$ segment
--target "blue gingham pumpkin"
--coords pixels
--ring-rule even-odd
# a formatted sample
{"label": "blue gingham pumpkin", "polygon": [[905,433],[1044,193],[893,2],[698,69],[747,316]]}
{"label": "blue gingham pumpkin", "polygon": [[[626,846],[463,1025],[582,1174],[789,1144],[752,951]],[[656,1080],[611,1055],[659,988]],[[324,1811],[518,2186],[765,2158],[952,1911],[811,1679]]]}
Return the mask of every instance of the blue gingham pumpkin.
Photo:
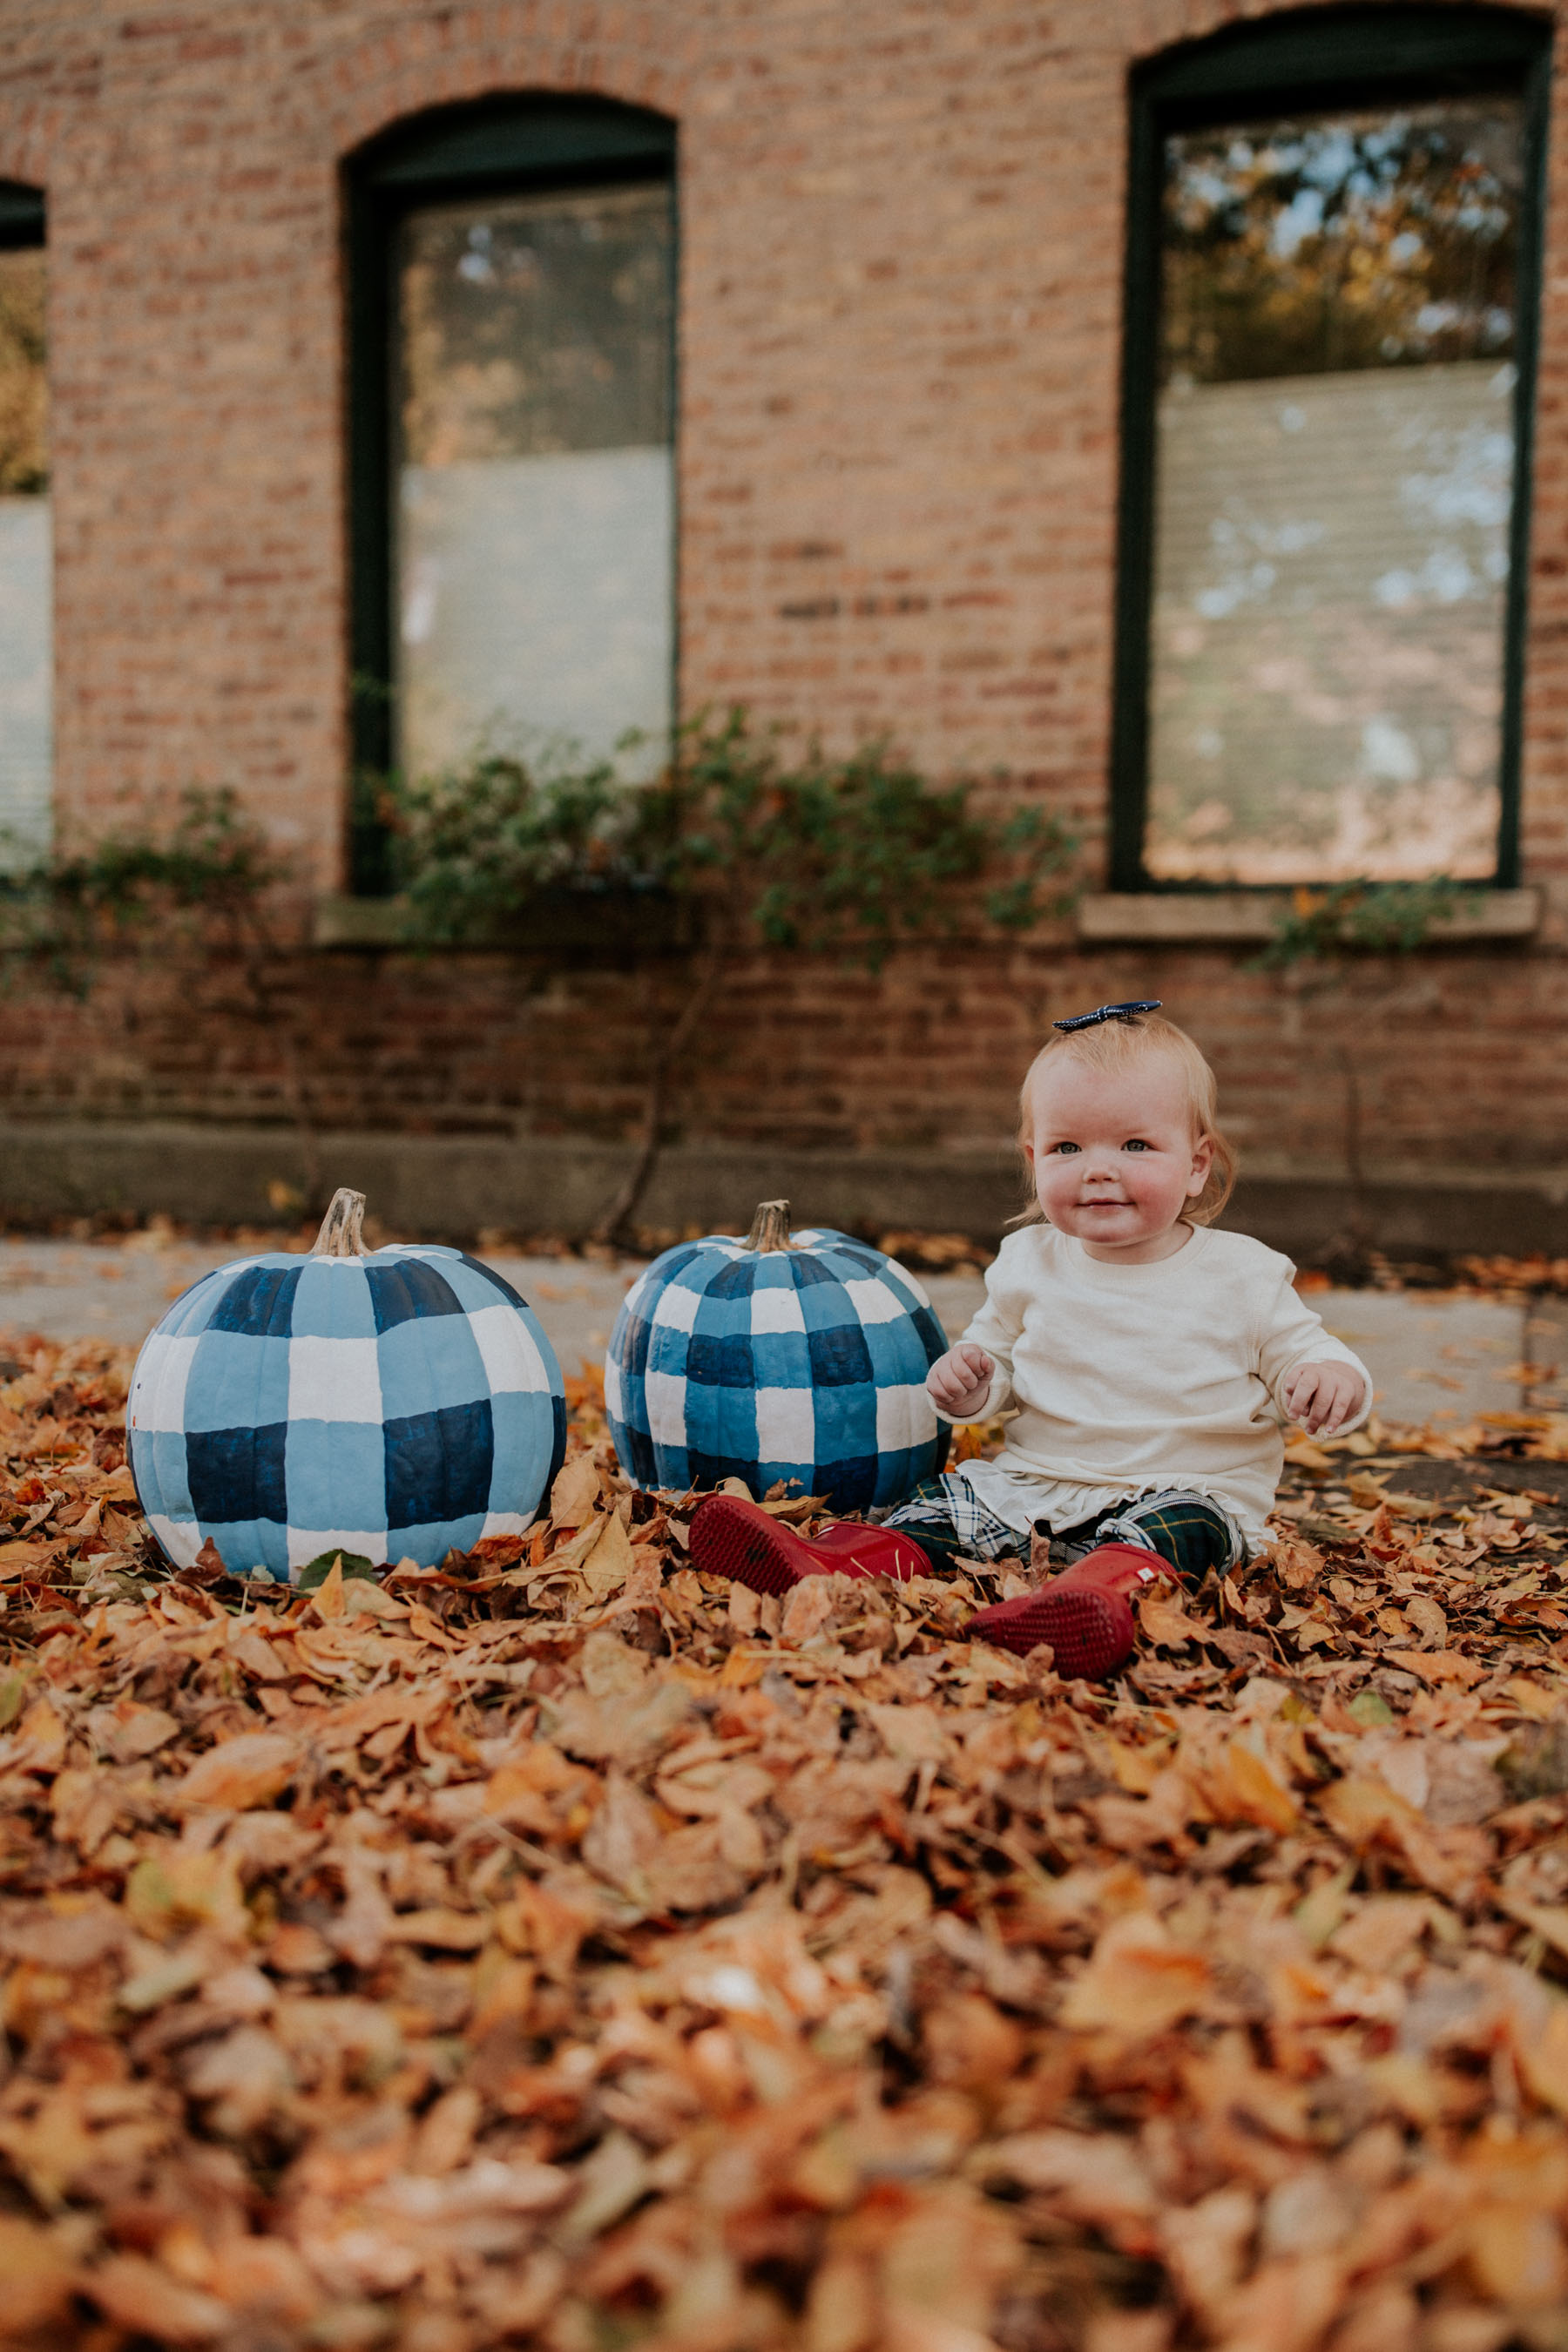
{"label": "blue gingham pumpkin", "polygon": [[715,1234],[669,1249],[654,1260],[626,1297],[611,1336],[605,1368],[606,1410],[620,1465],[638,1485],[679,1492],[739,1476],[759,1499],[780,1480],[846,1511],[893,1505],[943,1465],[949,1437],[925,1391],[926,1371],[948,1345],[926,1293],[907,1270],[867,1244],[835,1230],[806,1230],[788,1239],[787,1203],[764,1203],[747,1240]]}
{"label": "blue gingham pumpkin", "polygon": [[339,1193],[311,1256],[274,1253],[232,1263],[203,1277],[175,1302],[140,1350],[126,1411],[130,1461],[142,1509],[160,1546],[176,1566],[190,1566],[209,1537],[229,1571],[289,1581],[321,1555],[342,1551],[384,1565],[408,1557],[426,1566],[485,1537],[522,1533],[534,1519],[565,1454],[563,1379],[552,1349],[526,1302],[495,1272],[451,1247],[391,1246],[366,1253],[358,1240],[363,1195]]}

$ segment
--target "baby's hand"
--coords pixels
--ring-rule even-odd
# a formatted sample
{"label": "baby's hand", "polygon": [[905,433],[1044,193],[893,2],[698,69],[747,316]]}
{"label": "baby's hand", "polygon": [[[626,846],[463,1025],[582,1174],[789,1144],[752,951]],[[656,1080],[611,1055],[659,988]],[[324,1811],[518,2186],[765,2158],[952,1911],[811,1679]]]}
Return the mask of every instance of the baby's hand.
{"label": "baby's hand", "polygon": [[934,1402],[946,1415],[961,1421],[980,1407],[987,1393],[995,1370],[993,1360],[977,1344],[961,1344],[938,1360],[928,1373],[926,1387]]}
{"label": "baby's hand", "polygon": [[1334,1360],[1300,1365],[1287,1379],[1283,1393],[1286,1409],[1309,1434],[1334,1433],[1355,1412],[1362,1400],[1363,1382],[1358,1373],[1350,1366]]}

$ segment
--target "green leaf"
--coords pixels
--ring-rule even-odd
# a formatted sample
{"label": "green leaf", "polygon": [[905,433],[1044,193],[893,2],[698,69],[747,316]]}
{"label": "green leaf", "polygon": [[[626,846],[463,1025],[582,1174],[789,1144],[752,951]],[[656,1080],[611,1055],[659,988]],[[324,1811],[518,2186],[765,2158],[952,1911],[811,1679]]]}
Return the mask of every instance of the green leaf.
{"label": "green leaf", "polygon": [[1423,945],[1431,926],[1451,918],[1463,901],[1463,889],[1449,877],[1441,876],[1417,882],[1375,884],[1363,878],[1296,892],[1263,953],[1254,961],[1252,969],[1282,970],[1306,961],[1336,962],[1354,953],[1405,954]]}
{"label": "green leaf", "polygon": [[334,1549],[319,1555],[301,1569],[297,1582],[297,1591],[307,1593],[319,1590],[326,1581],[335,1562],[341,1562],[343,1580],[358,1580],[376,1581],[381,1572],[366,1556]]}

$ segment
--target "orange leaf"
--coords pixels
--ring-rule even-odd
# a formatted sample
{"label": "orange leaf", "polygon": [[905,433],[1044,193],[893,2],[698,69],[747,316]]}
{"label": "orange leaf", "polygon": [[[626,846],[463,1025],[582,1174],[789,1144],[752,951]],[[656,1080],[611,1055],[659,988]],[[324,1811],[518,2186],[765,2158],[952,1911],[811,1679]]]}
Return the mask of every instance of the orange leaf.
{"label": "orange leaf", "polygon": [[296,1768],[299,1751],[295,1739],[279,1733],[246,1734],[219,1745],[199,1759],[171,1792],[175,1804],[209,1806],[231,1811],[247,1811],[270,1803],[289,1783]]}
{"label": "orange leaf", "polygon": [[181,2284],[158,2264],[134,2254],[116,2255],[83,2278],[83,2288],[118,2326],[162,2343],[177,2345],[205,2343],[227,2326],[232,2316],[226,2306],[207,2294]]}
{"label": "orange leaf", "polygon": [[1210,1987],[1209,1965],[1201,1954],[1174,1945],[1163,1923],[1151,1913],[1132,1912],[1113,1922],[1101,1936],[1084,1971],[1070,1987],[1059,2013],[1062,2024],[1080,2030],[1109,2028],[1131,2035],[1152,2035],[1165,2031],[1202,2006]]}
{"label": "orange leaf", "polygon": [[1142,1631],[1148,1640],[1162,1646],[1175,1649],[1183,1648],[1202,1634],[1203,1628],[1187,1616],[1179,1601],[1168,1597],[1156,1591],[1150,1591],[1139,1602],[1139,1619]]}
{"label": "orange leaf", "polygon": [[478,1950],[486,1941],[489,1931],[487,1919],[476,1914],[459,1912],[449,1906],[437,1906],[397,1915],[385,1930],[386,1942],[426,1946],[433,1948],[458,1951]]}
{"label": "orange leaf", "polygon": [[1568,2002],[1554,1997],[1543,2029],[1514,2036],[1514,2055],[1527,2085],[1539,2100],[1568,2115]]}
{"label": "orange leaf", "polygon": [[8,1741],[0,1741],[0,1767],[53,1774],[64,1763],[67,1742],[65,1725],[47,1700],[40,1698],[29,1706]]}
{"label": "orange leaf", "polygon": [[47,2231],[19,2216],[0,2215],[0,2277],[4,2282],[4,2333],[18,2335],[63,2320],[76,2281],[76,2267],[63,2245]]}
{"label": "orange leaf", "polygon": [[1384,1653],[1384,1662],[1401,1670],[1414,1674],[1429,1685],[1454,1684],[1467,1691],[1485,1677],[1487,1670],[1483,1664],[1456,1651],[1446,1651],[1430,1653],[1388,1650]]}
{"label": "orange leaf", "polygon": [[603,1479],[591,1454],[583,1452],[566,1462],[555,1479],[550,1494],[550,1520],[554,1526],[578,1528],[588,1523],[603,1495]]}
{"label": "orange leaf", "polygon": [[1219,1769],[1212,1770],[1205,1785],[1212,1805],[1221,1819],[1248,1820],[1285,1836],[1300,1826],[1300,1811],[1292,1792],[1268,1763],[1242,1740],[1227,1742]]}
{"label": "orange leaf", "polygon": [[1469,2263],[1485,2294],[1500,2303],[1530,2308],[1559,2303],[1568,2286],[1568,2257],[1557,2222],[1548,2214],[1520,2204],[1483,2206],[1468,2221]]}

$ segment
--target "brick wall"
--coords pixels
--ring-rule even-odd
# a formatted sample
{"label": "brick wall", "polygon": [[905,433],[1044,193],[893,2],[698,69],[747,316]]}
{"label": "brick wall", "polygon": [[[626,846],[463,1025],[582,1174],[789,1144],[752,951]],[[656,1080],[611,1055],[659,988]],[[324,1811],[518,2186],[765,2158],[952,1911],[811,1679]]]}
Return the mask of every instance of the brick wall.
{"label": "brick wall", "polygon": [[[32,999],[0,1024],[0,1095],[16,1120],[187,1119],[390,1129],[422,1135],[627,1135],[640,1116],[652,1014],[673,1018],[689,976],[674,960],[634,975],[610,970],[554,971],[527,959],[465,954],[439,960],[342,954],[283,959],[258,1002],[228,965],[112,972],[89,1003]],[[1359,1103],[1361,1153],[1373,1169],[1403,1162],[1429,1174],[1549,1167],[1563,1159],[1562,1039],[1568,1016],[1568,961],[1519,950],[1452,950],[1400,968],[1369,961],[1352,987],[1315,996],[1237,967],[1227,953],[1188,950],[1169,958],[1171,1003],[1214,1060],[1226,1123],[1252,1169],[1337,1175],[1345,1162],[1348,1087]],[[1017,1081],[1047,1022],[1062,1013],[1168,982],[1152,958],[1131,952],[1091,958],[1066,946],[899,953],[879,975],[830,964],[801,970],[758,955],[733,965],[669,1106],[678,1131],[787,1148],[958,1153],[1004,1143],[1014,1130]]]}
{"label": "brick wall", "polygon": [[[680,626],[684,702],[737,698],[840,740],[883,727],[932,770],[996,764],[1080,829],[1092,873],[1102,852],[1109,727],[1125,76],[1131,61],[1250,11],[1180,0],[1021,5],[1015,0],[508,0],[462,6],[416,0],[163,0],[142,16],[83,0],[0,0],[0,173],[47,188],[57,572],[58,808],[63,827],[104,825],[193,782],[235,784],[318,888],[340,882],[346,699],[339,165],[358,142],[417,109],[502,89],[589,89],[667,110],[681,125]],[[1568,933],[1568,135],[1556,124],[1545,266],[1524,768],[1525,878],[1548,894],[1548,928],[1533,946],[1445,950],[1365,978],[1362,1000],[1307,999],[1215,949],[1088,954],[1068,941],[899,957],[879,979],[737,966],[681,1115],[691,1132],[921,1150],[1005,1135],[1021,1064],[1052,1013],[1124,993],[1158,993],[1211,1049],[1244,1146],[1329,1166],[1342,1157],[1346,1048],[1354,1052],[1369,1156],[1467,1168],[1568,1162],[1568,1101],[1558,1074]],[[329,1124],[439,1130],[622,1132],[636,1108],[646,979],[608,970],[542,983],[523,963],[299,955],[272,976],[289,1018],[269,1027],[212,975],[203,1017],[145,969],[79,1007],[13,1003],[0,1022],[0,1097],[13,1118],[279,1120],[302,1097]]]}

